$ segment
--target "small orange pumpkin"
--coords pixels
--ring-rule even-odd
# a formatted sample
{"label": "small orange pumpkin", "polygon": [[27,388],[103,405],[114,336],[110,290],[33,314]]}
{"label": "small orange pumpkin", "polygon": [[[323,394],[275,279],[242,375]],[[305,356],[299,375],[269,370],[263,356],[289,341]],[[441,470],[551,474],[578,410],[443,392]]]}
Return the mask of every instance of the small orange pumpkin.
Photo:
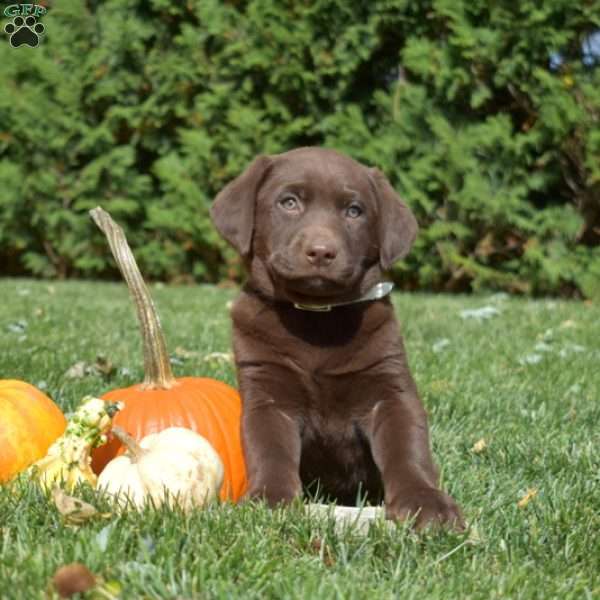
{"label": "small orange pumpkin", "polygon": [[[89,213],[106,236],[115,259],[126,281],[135,304],[142,331],[144,354],[145,379],[143,383],[126,388],[110,391],[101,397],[108,401],[122,401],[125,406],[113,418],[113,424],[120,427],[139,441],[147,435],[158,432],[170,427],[184,427],[194,430],[208,440],[219,454],[224,466],[224,479],[220,494],[221,499],[237,500],[245,493],[247,485],[245,464],[240,437],[241,400],[237,391],[228,385],[215,379],[194,377],[174,378],[172,372],[160,323],[153,303],[122,230],[112,219],[107,212],[98,207]],[[92,469],[98,474],[110,460],[126,450],[115,435],[109,434],[107,443],[95,449],[92,454]]]}
{"label": "small orange pumpkin", "polygon": [[7,481],[45,455],[50,445],[64,432],[67,423],[63,413],[51,399],[31,384],[17,380],[0,380],[0,482]]}

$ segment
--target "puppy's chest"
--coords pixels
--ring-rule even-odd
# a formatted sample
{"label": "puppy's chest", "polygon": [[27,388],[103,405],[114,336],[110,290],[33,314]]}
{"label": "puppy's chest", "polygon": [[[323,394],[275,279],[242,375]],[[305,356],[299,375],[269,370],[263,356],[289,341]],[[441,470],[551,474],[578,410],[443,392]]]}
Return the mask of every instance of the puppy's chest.
{"label": "puppy's chest", "polygon": [[250,326],[246,325],[241,331],[234,332],[234,339],[238,337],[243,356],[268,363],[276,363],[286,368],[297,377],[314,382],[321,386],[327,386],[329,378],[346,376],[351,377],[366,370],[380,359],[385,352],[382,346],[380,338],[365,328],[353,328],[342,323],[334,325],[308,321],[305,325],[289,329],[270,319],[261,320],[257,319]]}
{"label": "puppy's chest", "polygon": [[302,367],[296,360],[282,358],[288,365],[287,378],[289,394],[282,404],[299,418],[303,426],[303,436],[307,441],[330,440],[335,444],[354,443],[357,425],[367,418],[376,399],[369,397],[369,382],[372,376],[371,370],[365,361],[366,369],[358,369],[356,359],[339,360],[326,354],[320,357],[312,356],[313,368]]}
{"label": "puppy's chest", "polygon": [[[352,309],[328,314],[308,314],[298,311],[279,313],[267,310],[250,310],[252,304],[240,302],[234,314],[234,347],[239,374],[243,379],[246,366],[249,373],[260,373],[261,384],[268,387],[271,381],[274,389],[281,390],[284,381],[286,390],[284,403],[289,407],[294,406],[297,411],[310,413],[317,420],[324,418],[328,424],[339,418],[346,421],[356,411],[362,413],[369,408],[368,389],[374,378],[387,376],[394,367],[389,357],[397,356],[399,339],[395,322],[388,307],[372,307],[368,315]],[[281,402],[278,392],[276,401]]]}

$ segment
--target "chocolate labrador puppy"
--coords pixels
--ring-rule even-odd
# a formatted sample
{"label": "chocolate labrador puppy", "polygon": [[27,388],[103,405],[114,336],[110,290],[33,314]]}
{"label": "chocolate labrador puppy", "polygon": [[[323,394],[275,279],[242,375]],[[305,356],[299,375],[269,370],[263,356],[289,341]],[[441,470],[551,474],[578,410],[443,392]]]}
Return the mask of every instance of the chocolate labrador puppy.
{"label": "chocolate labrador puppy", "polygon": [[217,195],[210,212],[218,231],[241,254],[250,276],[232,310],[234,352],[243,407],[242,438],[249,479],[249,497],[262,497],[272,506],[300,495],[304,487],[317,484],[324,496],[344,504],[354,504],[360,492],[373,502],[385,500],[387,518],[401,520],[414,515],[417,528],[432,522],[462,526],[462,517],[454,500],[438,488],[437,473],[430,452],[426,415],[407,364],[403,343],[382,275],[398,259],[407,254],[417,234],[417,221],[382,174],[332,150],[308,147],[272,156],[261,156]]}

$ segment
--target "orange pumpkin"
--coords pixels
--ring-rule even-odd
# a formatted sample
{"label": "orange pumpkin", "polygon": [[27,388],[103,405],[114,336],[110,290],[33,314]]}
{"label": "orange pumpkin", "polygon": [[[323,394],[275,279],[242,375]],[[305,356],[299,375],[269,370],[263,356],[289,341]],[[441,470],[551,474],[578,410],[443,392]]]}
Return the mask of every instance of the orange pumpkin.
{"label": "orange pumpkin", "polygon": [[8,480],[45,455],[49,447],[66,429],[66,420],[62,412],[54,402],[31,384],[17,380],[0,380],[0,482]]}
{"label": "orange pumpkin", "polygon": [[[138,441],[147,435],[174,426],[190,428],[206,438],[220,455],[225,471],[224,480],[220,493],[221,499],[238,500],[245,492],[247,487],[246,472],[240,437],[241,400],[237,390],[224,383],[207,377],[193,377],[173,378],[164,338],[157,313],[122,230],[101,207],[89,211],[93,219],[106,236],[112,252],[126,281],[134,301],[141,327],[143,341],[145,377],[144,383],[106,393],[102,398],[108,401],[122,401],[125,406],[113,418],[113,424],[122,428]],[[108,442],[92,451],[92,468],[98,474],[110,460],[126,450],[114,435],[109,434]]]}

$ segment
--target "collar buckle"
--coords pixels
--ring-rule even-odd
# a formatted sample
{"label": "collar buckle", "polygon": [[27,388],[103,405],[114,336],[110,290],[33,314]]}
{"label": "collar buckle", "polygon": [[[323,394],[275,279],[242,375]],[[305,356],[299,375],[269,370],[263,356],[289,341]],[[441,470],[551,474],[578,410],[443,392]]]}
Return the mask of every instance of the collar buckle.
{"label": "collar buckle", "polygon": [[300,310],[310,311],[315,312],[330,312],[332,309],[332,305],[324,305],[320,306],[316,305],[309,305],[294,303],[294,307]]}

